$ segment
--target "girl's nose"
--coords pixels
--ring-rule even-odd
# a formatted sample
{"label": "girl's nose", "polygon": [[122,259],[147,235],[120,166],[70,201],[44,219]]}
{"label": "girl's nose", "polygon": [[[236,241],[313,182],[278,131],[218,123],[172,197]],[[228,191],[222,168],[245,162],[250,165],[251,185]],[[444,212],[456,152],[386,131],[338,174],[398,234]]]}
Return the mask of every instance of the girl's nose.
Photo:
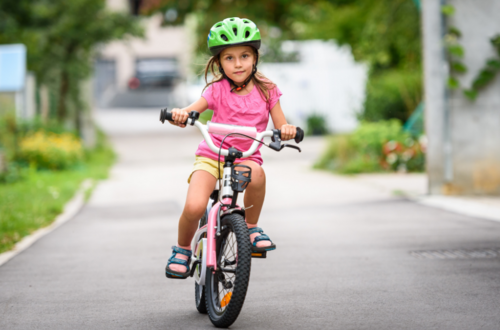
{"label": "girl's nose", "polygon": [[235,67],[240,67],[241,65],[241,63],[240,59],[237,58],[236,61],[235,65],[237,66]]}

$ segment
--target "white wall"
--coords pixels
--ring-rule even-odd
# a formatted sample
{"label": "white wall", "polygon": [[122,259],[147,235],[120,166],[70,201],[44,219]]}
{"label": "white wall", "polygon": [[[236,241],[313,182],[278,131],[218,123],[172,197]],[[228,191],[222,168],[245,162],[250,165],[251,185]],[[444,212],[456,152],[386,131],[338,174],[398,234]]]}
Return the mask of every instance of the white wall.
{"label": "white wall", "polygon": [[[348,47],[339,47],[332,41],[327,42],[316,40],[296,42],[285,42],[284,47],[288,49],[295,49],[300,53],[301,61],[297,63],[265,63],[259,64],[258,69],[278,86],[283,93],[280,102],[288,121],[297,126],[306,127],[305,120],[310,114],[317,113],[325,116],[329,127],[332,132],[349,132],[357,127],[356,113],[361,110],[365,96],[365,87],[367,76],[367,65],[355,62]],[[188,101],[193,102],[198,99],[205,84],[200,80],[193,84],[187,84]]]}
{"label": "white wall", "polygon": [[360,111],[363,105],[367,71],[366,65],[355,62],[348,47],[339,47],[332,41],[327,42],[316,40],[297,42],[288,42],[284,47],[297,50],[302,60],[298,63],[264,63],[258,66],[260,71],[277,84],[283,95],[280,102],[287,118],[290,123],[304,127],[306,118],[314,112],[324,115],[327,119],[329,127],[333,132],[347,132],[353,130],[357,125],[356,112]]}
{"label": "white wall", "polygon": [[[427,169],[429,177],[429,190],[431,194],[475,195],[500,195],[500,77],[496,77],[489,85],[479,92],[478,98],[474,101],[467,100],[460,89],[454,91],[446,90],[445,85],[448,75],[443,54],[442,29],[443,17],[441,13],[440,3],[433,0],[423,0],[423,8],[424,56],[426,133],[429,140],[427,151]],[[498,17],[500,10],[500,2],[496,0],[448,0],[447,3],[455,7],[456,13],[448,20],[447,25],[457,27],[462,33],[459,43],[464,47],[465,53],[463,61],[469,71],[458,77],[462,88],[469,88],[474,78],[484,65],[487,59],[497,57],[489,39],[500,32],[500,21]]]}

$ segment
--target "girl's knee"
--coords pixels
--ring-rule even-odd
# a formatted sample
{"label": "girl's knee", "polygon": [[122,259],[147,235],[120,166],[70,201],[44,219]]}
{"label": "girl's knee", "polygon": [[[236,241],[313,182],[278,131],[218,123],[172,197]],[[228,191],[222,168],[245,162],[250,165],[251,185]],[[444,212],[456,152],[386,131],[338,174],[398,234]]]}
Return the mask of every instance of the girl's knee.
{"label": "girl's knee", "polygon": [[250,185],[257,187],[265,186],[265,182],[266,178],[265,173],[262,167],[257,164],[252,164],[250,167],[252,168],[251,177],[251,181]]}
{"label": "girl's knee", "polygon": [[198,221],[204,214],[207,206],[196,201],[190,201],[185,204],[185,205],[183,213],[190,221]]}

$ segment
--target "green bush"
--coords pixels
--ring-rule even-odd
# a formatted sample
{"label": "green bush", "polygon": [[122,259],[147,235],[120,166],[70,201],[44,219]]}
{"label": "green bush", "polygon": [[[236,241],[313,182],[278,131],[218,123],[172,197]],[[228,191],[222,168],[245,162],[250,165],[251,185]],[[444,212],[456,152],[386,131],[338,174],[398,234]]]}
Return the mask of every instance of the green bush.
{"label": "green bush", "polygon": [[15,162],[4,163],[4,167],[0,172],[0,184],[12,183],[20,180],[26,177],[26,176],[29,172],[28,168],[24,167],[19,164]]}
{"label": "green bush", "polygon": [[384,71],[378,74],[372,74],[366,88],[366,97],[363,111],[360,116],[360,119],[368,121],[374,121],[394,119],[398,119],[402,122],[406,121],[420,102],[422,98],[422,77],[420,71],[390,70],[392,71]]}
{"label": "green bush", "polygon": [[307,117],[306,124],[306,135],[324,135],[328,133],[327,124],[327,122],[324,116],[320,114],[313,113]]}
{"label": "green bush", "polygon": [[424,148],[419,142],[415,140],[407,133],[402,130],[402,126],[398,120],[371,122],[363,122],[352,134],[344,135],[339,135],[331,137],[326,151],[314,166],[318,168],[331,170],[345,174],[350,174],[368,172],[391,171],[399,170],[402,171],[422,171],[424,166],[425,160],[423,153]]}
{"label": "green bush", "polygon": [[31,167],[58,170],[66,169],[75,165],[82,161],[83,157],[83,149],[80,139],[69,133],[48,133],[42,130],[37,132],[29,134],[20,141],[19,152],[17,156],[17,160],[27,162]]}
{"label": "green bush", "polygon": [[204,124],[205,124],[209,121],[210,121],[213,115],[213,110],[207,109],[207,110],[200,114],[199,121]]}
{"label": "green bush", "polygon": [[[100,180],[106,178],[109,170],[115,159],[115,155],[102,132],[98,132],[98,138],[96,147],[92,149],[86,149],[83,163],[76,168],[54,171],[47,170],[37,171],[32,168],[20,167],[14,162],[10,162],[10,166],[17,166],[23,175],[23,179],[0,183],[0,253],[9,250],[23,237],[42,227],[49,225],[63,209],[65,204],[74,196],[76,190],[80,187],[83,180],[87,179]],[[91,191],[87,190],[87,196]]]}

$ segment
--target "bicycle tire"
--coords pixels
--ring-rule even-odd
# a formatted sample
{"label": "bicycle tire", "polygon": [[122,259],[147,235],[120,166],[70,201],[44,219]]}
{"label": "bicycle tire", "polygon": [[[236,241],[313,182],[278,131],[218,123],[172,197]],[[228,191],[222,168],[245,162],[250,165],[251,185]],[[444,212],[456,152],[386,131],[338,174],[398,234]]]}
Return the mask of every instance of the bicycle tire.
{"label": "bicycle tire", "polygon": [[[204,287],[202,287],[195,282],[195,306],[199,313],[203,314],[207,314],[206,302],[205,293]],[[208,213],[206,211],[199,223],[199,228],[203,227],[207,222]],[[207,235],[203,235],[204,238]]]}
{"label": "bicycle tire", "polygon": [[[211,269],[207,269],[205,288],[206,306],[210,320],[217,327],[226,328],[235,322],[243,306],[247,291],[250,277],[251,263],[251,245],[248,229],[243,217],[239,214],[231,214],[221,218],[221,226],[226,229],[221,231],[221,235],[216,242],[218,264],[226,268],[223,269],[232,269],[234,273],[222,272],[220,268],[214,273]],[[231,291],[225,287],[231,284]]]}

